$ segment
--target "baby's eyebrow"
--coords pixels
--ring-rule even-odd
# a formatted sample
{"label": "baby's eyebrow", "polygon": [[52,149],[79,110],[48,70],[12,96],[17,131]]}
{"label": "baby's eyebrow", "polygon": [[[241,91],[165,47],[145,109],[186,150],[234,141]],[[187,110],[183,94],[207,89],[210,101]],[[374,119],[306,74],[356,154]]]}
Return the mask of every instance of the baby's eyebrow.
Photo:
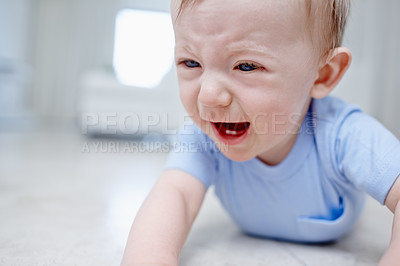
{"label": "baby's eyebrow", "polygon": [[[226,46],[226,50],[229,56],[240,55],[252,55],[250,54],[256,55],[268,59],[271,63],[279,61],[279,57],[269,49],[263,45],[259,45],[248,42],[239,42],[237,43],[231,43]],[[181,44],[175,46],[175,55],[179,54],[182,52],[187,53],[191,55],[195,55],[201,51],[197,51],[195,47],[187,44]]]}
{"label": "baby's eyebrow", "polygon": [[246,52],[259,54],[265,57],[268,57],[272,59],[276,59],[278,58],[275,54],[271,52],[271,50],[266,47],[262,45],[257,45],[246,43],[235,44],[229,45],[226,47],[229,52],[242,53],[246,53]]}
{"label": "baby's eyebrow", "polygon": [[194,54],[194,51],[190,46],[186,45],[176,45],[175,48],[175,50],[183,50],[191,54]]}

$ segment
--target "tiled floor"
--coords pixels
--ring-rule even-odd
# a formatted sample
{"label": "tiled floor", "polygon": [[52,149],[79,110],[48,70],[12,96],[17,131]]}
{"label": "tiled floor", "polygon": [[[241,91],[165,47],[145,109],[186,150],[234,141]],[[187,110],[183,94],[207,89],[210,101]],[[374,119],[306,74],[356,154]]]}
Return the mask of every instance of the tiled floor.
{"label": "tiled floor", "polygon": [[[96,139],[85,139],[76,130],[43,129],[30,132],[0,132],[0,266],[91,265],[119,265],[131,223],[141,203],[159,174],[167,157],[162,147],[145,146],[126,142],[106,142]],[[240,233],[221,208],[218,202],[210,191],[182,253],[181,265],[199,266],[228,265],[252,266],[259,265],[376,265],[390,238],[392,213],[371,200],[367,201],[367,208],[353,232],[340,241],[332,244],[320,246],[303,245],[251,238]]]}

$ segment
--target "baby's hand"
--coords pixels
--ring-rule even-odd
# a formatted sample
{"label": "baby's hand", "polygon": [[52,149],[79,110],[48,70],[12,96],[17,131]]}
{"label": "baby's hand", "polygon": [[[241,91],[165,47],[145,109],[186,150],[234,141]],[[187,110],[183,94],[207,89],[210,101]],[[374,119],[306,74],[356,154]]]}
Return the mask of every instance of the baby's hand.
{"label": "baby's hand", "polygon": [[136,217],[131,230],[125,250],[124,256],[121,266],[178,266],[179,253],[185,241],[194,220],[199,210],[205,194],[206,190],[205,186],[196,178],[184,172],[177,170],[167,170],[160,178],[145,201]]}
{"label": "baby's hand", "polygon": [[386,251],[379,264],[379,266],[398,266],[400,261],[400,256],[399,251],[400,249],[390,246],[388,250]]}
{"label": "baby's hand", "polygon": [[394,217],[392,229],[392,235],[389,247],[380,261],[379,266],[394,266],[400,264],[400,205],[400,176],[399,176],[390,190],[387,197],[385,201],[385,205],[394,213]]}

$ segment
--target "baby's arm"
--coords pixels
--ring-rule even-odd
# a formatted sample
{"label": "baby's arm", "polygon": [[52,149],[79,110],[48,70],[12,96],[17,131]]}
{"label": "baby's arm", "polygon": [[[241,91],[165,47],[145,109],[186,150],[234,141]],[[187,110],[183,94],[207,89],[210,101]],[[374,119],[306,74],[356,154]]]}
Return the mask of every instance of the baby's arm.
{"label": "baby's arm", "polygon": [[198,180],[189,174],[179,170],[168,170],[164,172],[155,185],[139,211],[132,226],[121,265],[123,266],[132,265],[164,265],[173,266],[178,265],[179,254],[202,203],[206,190],[205,186]]}
{"label": "baby's arm", "polygon": [[400,175],[393,185],[389,192],[385,201],[385,205],[394,213],[394,217],[392,229],[392,235],[390,244],[388,250],[386,251],[379,264],[380,266],[399,265],[400,259]]}

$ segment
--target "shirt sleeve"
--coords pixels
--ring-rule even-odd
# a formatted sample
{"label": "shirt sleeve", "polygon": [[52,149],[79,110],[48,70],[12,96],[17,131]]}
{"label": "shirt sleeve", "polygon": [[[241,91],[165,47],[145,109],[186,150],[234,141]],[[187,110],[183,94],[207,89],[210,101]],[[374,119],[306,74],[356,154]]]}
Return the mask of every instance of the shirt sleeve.
{"label": "shirt sleeve", "polygon": [[217,163],[214,155],[216,146],[213,141],[209,138],[196,126],[191,126],[185,129],[181,129],[178,135],[177,141],[174,143],[165,167],[163,169],[178,169],[190,174],[196,178],[204,184],[206,188],[213,184],[216,175]]}
{"label": "shirt sleeve", "polygon": [[347,179],[360,189],[365,191],[383,205],[390,188],[400,173],[400,143],[398,139],[382,125],[373,118],[361,112],[352,112],[345,118],[340,126],[339,126],[335,143],[336,158],[339,171],[343,177]]}

